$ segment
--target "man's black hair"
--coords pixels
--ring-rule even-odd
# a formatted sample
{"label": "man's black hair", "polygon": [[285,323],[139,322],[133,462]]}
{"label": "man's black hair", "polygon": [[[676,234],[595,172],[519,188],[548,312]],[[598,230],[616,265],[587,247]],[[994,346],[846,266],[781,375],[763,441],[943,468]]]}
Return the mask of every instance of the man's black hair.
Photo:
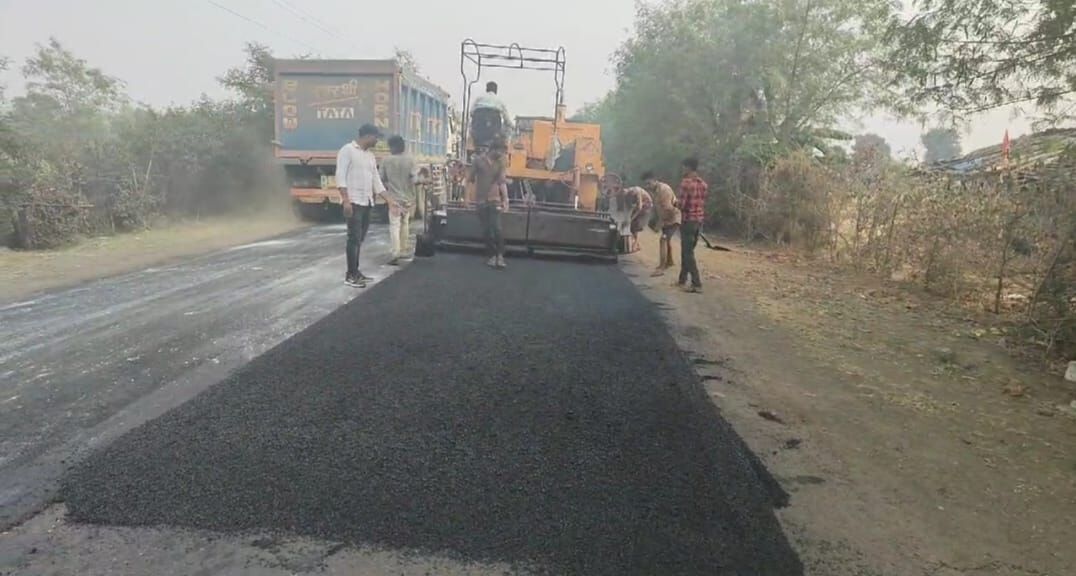
{"label": "man's black hair", "polygon": [[653,171],[646,171],[641,174],[640,178],[642,181],[646,181],[655,178],[654,173]]}
{"label": "man's black hair", "polygon": [[387,142],[391,152],[394,154],[400,154],[404,152],[406,147],[404,139],[400,135],[395,135],[390,137]]}
{"label": "man's black hair", "polygon": [[486,83],[486,92],[491,92],[496,94],[498,91],[498,86],[496,82],[491,81]]}
{"label": "man's black hair", "polygon": [[380,132],[378,128],[372,124],[363,124],[359,129],[358,133],[359,137],[371,136],[376,136],[380,137]]}
{"label": "man's black hair", "polygon": [[697,158],[693,157],[690,157],[683,160],[682,165],[692,171],[698,171],[699,162]]}

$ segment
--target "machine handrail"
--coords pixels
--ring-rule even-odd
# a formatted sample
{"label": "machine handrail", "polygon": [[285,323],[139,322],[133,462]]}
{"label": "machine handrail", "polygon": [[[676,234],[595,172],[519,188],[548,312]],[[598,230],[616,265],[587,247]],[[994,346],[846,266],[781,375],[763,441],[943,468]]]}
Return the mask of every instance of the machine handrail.
{"label": "machine handrail", "polygon": [[[460,68],[463,81],[463,94],[462,127],[464,134],[460,141],[459,158],[465,158],[467,135],[470,124],[470,105],[473,86],[480,81],[482,68],[494,68],[553,72],[556,91],[556,104],[558,108],[563,105],[566,56],[563,46],[553,49],[524,47],[516,43],[505,45],[498,44],[478,43],[469,37],[461,42],[461,51]],[[468,62],[474,65],[475,72],[473,80],[468,73]]]}

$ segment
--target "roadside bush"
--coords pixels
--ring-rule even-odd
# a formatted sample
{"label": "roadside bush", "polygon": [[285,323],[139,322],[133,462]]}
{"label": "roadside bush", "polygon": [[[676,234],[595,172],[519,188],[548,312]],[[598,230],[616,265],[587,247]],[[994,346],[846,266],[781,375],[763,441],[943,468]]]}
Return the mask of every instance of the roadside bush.
{"label": "roadside bush", "polygon": [[913,283],[972,309],[995,313],[1026,335],[1049,356],[1076,357],[1076,194],[1071,189],[1076,176],[1076,146],[1070,146],[1058,160],[1009,172],[988,172],[959,176],[918,172],[895,163],[854,161],[830,164],[797,151],[776,159],[760,172],[756,186],[739,186],[754,193],[735,196],[728,204],[746,237],[797,247],[811,253],[822,251],[833,262],[891,280]]}
{"label": "roadside bush", "polygon": [[261,46],[249,45],[247,66],[227,73],[221,81],[239,97],[234,100],[214,101],[205,97],[189,106],[158,110],[142,105],[132,105],[122,91],[122,82],[86,64],[54,41],[39,47],[22,68],[28,92],[0,108],[0,208],[12,215],[15,247],[40,248],[62,245],[78,235],[120,232],[148,228],[159,215],[200,216],[266,205],[274,195],[283,199],[280,170],[272,164],[271,54]]}
{"label": "roadside bush", "polygon": [[832,169],[798,155],[779,160],[764,176],[755,217],[769,239],[801,245],[810,251],[826,245],[831,260],[884,278],[915,283],[929,291],[973,309],[995,313],[1013,323],[1049,355],[1076,356],[1076,197],[1071,188],[1076,175],[1076,147],[1070,147],[1059,159],[1047,165],[1031,166],[1009,172],[989,172],[959,176],[915,172],[899,165],[867,166],[853,163]]}
{"label": "roadside bush", "polygon": [[840,189],[835,177],[824,167],[801,151],[778,159],[770,169],[762,174],[753,220],[757,222],[755,226],[765,237],[780,243],[796,245],[812,252],[830,244],[831,214],[831,196],[839,193]]}
{"label": "roadside bush", "polygon": [[54,189],[45,189],[32,192],[27,201],[13,209],[14,221],[14,243],[16,248],[31,249],[42,249],[55,248],[69,243],[89,229],[87,216],[89,206],[79,197]]}

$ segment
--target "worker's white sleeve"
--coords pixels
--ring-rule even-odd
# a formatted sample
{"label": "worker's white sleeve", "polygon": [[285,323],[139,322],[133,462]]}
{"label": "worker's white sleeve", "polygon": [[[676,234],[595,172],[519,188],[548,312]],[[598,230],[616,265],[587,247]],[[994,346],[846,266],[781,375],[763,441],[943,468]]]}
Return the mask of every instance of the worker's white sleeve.
{"label": "worker's white sleeve", "polygon": [[350,168],[350,157],[346,145],[338,153],[336,165],[335,180],[336,186],[339,188],[347,186],[347,175]]}

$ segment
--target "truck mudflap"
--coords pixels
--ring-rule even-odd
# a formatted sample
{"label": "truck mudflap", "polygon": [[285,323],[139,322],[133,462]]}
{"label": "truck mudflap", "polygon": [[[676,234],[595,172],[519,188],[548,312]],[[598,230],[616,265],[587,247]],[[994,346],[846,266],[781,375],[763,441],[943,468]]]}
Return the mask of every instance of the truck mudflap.
{"label": "truck mudflap", "polygon": [[[501,214],[502,234],[507,245],[525,248],[529,251],[544,251],[594,254],[614,257],[617,253],[618,234],[615,224],[608,215],[553,206],[535,205],[514,207]],[[433,234],[437,244],[480,244],[484,242],[483,230],[476,207],[457,203],[444,206],[435,213]]]}

